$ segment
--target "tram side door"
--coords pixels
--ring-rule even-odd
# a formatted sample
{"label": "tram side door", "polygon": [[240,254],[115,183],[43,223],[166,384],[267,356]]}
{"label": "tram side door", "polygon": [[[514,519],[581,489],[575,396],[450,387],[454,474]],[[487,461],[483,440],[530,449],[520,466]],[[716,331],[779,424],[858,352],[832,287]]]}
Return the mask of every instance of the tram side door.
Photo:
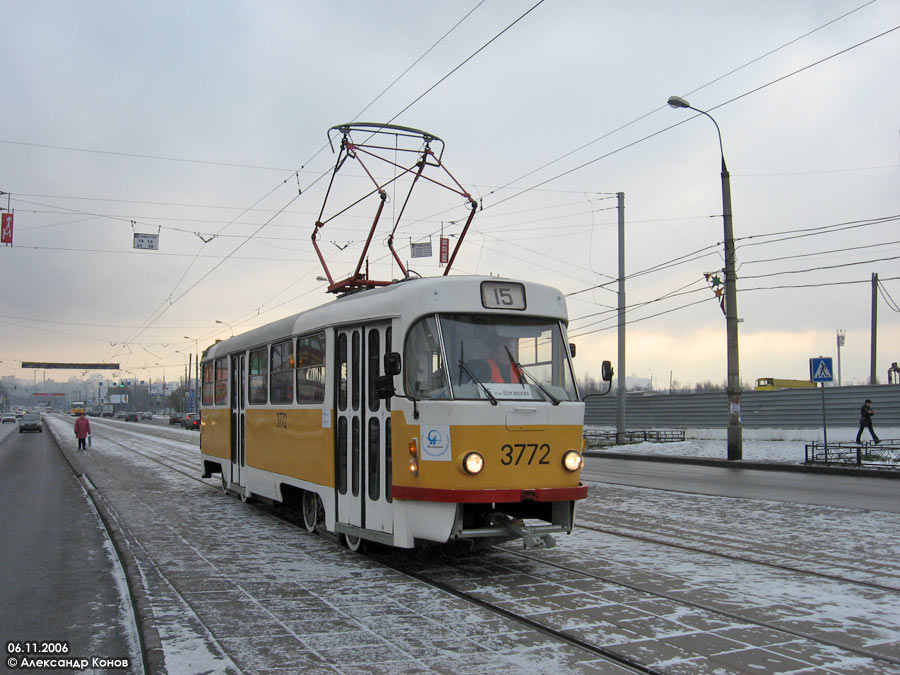
{"label": "tram side door", "polygon": [[245,372],[246,358],[244,354],[231,356],[231,426],[230,430],[231,446],[231,483],[242,485],[242,469],[245,464],[245,417],[246,395],[246,381]]}
{"label": "tram side door", "polygon": [[386,441],[390,439],[389,401],[379,399],[374,393],[374,378],[381,373],[384,353],[390,349],[391,324],[385,323],[337,329],[335,336],[335,460],[337,516],[339,522],[383,532],[392,532],[392,515],[389,502],[390,496],[391,467],[389,445]]}

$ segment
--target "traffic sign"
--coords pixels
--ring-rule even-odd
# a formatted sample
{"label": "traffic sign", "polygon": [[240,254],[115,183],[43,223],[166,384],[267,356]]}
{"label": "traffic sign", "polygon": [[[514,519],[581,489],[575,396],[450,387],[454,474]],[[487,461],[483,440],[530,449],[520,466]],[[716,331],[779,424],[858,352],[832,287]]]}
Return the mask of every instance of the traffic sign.
{"label": "traffic sign", "polygon": [[810,369],[810,380],[815,383],[826,382],[831,382],[833,379],[832,357],[816,357],[809,359]]}

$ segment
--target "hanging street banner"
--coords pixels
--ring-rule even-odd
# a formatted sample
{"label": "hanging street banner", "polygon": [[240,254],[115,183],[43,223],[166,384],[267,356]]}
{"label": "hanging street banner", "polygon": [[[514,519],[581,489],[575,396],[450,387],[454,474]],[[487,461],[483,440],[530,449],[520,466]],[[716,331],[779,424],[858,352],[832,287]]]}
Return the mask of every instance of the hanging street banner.
{"label": "hanging street banner", "polygon": [[432,252],[431,241],[430,240],[426,242],[416,243],[410,243],[411,258],[432,257]]}
{"label": "hanging street banner", "polygon": [[439,243],[439,248],[440,264],[447,264],[449,259],[449,239],[445,237],[441,237]]}
{"label": "hanging street banner", "polygon": [[10,213],[4,213],[2,216],[2,222],[0,222],[0,243],[12,245],[13,241],[13,228],[14,214]]}
{"label": "hanging street banner", "polygon": [[22,361],[22,368],[37,369],[60,369],[83,370],[120,370],[119,363],[70,363],[48,362],[30,362]]}
{"label": "hanging street banner", "polygon": [[137,249],[158,250],[159,234],[148,234],[134,233],[133,237],[133,248]]}

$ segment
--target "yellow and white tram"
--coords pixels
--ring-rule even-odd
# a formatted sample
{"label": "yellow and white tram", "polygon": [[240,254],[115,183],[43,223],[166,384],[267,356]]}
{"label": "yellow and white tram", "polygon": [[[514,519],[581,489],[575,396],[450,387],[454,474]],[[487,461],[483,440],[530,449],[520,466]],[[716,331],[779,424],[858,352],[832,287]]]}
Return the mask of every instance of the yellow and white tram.
{"label": "yellow and white tram", "polygon": [[576,501],[586,496],[587,488],[580,481],[584,404],[579,400],[566,335],[567,314],[564,296],[555,289],[535,283],[471,276],[447,276],[408,280],[352,294],[217,343],[205,350],[202,362],[201,449],[203,476],[221,473],[224,486],[245,498],[256,495],[302,507],[306,529],[337,532],[354,551],[364,539],[410,549],[419,543],[472,540],[490,543],[521,537],[527,546],[552,545],[551,533],[572,531]]}

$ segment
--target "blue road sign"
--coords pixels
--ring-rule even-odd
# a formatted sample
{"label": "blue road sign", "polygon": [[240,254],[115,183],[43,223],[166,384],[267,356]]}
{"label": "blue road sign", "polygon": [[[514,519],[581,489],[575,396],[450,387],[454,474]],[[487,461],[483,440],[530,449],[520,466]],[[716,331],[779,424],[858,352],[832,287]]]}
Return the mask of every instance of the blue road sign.
{"label": "blue road sign", "polygon": [[809,359],[810,369],[810,380],[816,383],[833,381],[832,357],[816,357]]}

